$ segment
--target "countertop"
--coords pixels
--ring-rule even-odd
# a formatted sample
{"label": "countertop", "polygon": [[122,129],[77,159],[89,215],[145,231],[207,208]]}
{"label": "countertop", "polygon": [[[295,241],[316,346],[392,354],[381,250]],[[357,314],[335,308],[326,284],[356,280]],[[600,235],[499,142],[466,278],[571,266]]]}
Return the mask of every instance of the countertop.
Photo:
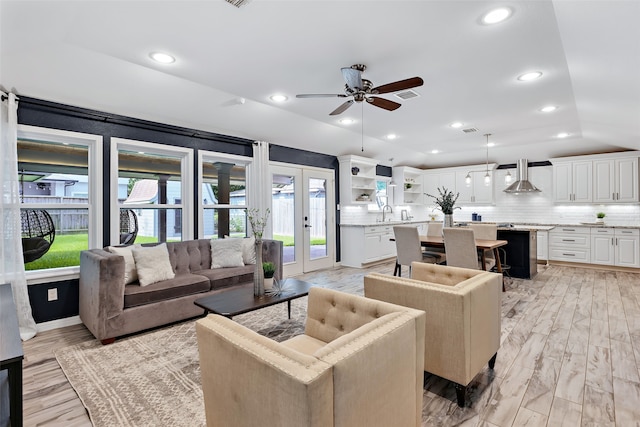
{"label": "countertop", "polygon": [[[506,224],[506,222],[498,222],[499,229],[504,230],[519,230],[542,231],[548,231],[558,227],[586,227],[611,228],[640,229],[640,225],[623,225],[603,223],[557,223],[553,224],[543,223],[511,223],[513,227],[500,227],[501,224]],[[361,227],[384,226],[418,224],[422,224],[432,222],[439,222],[441,221],[419,220],[410,220],[404,221],[392,220],[392,221],[365,223],[354,223],[340,224],[341,227]],[[470,222],[460,221],[455,223],[456,226],[464,226],[472,223],[489,224],[493,222]]]}

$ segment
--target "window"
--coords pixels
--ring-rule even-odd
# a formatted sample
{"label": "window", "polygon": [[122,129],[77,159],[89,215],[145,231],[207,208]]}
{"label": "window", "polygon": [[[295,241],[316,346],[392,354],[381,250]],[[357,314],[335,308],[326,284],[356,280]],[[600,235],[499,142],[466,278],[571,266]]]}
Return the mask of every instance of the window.
{"label": "window", "polygon": [[[102,229],[96,225],[102,222],[101,194],[102,182],[102,137],[93,135],[20,125],[18,129],[18,157],[19,187],[21,202],[23,248],[25,255],[25,270],[46,270],[45,276],[62,275],[79,271],[80,251],[102,246]],[[28,273],[28,278],[35,278],[39,273]]]}
{"label": "window", "polygon": [[113,138],[111,159],[112,177],[112,199],[114,208],[111,215],[111,244],[128,244],[188,240],[193,238],[193,228],[189,220],[192,211],[193,189],[192,180],[193,150],[152,143]]}
{"label": "window", "polygon": [[200,225],[200,236],[204,238],[243,237],[247,236],[248,229],[247,212],[247,180],[246,165],[251,162],[250,158],[207,152],[200,152],[199,157],[201,200],[201,208],[199,213]]}

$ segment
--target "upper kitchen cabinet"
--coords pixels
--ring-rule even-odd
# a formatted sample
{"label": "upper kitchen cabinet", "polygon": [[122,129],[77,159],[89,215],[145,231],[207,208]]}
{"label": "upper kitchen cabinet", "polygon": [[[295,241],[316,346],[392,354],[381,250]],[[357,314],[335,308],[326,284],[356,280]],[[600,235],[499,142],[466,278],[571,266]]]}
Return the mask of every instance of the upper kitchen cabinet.
{"label": "upper kitchen cabinet", "polygon": [[423,184],[423,170],[403,166],[401,167],[394,167],[392,170],[393,180],[396,184],[394,191],[394,205],[424,204],[425,200]]}
{"label": "upper kitchen cabinet", "polygon": [[639,187],[640,181],[638,172],[640,152],[636,151],[623,152],[551,159],[553,166],[554,196],[556,202],[582,202],[605,203],[636,203],[640,201]]}
{"label": "upper kitchen cabinet", "polygon": [[340,191],[340,204],[346,205],[351,204],[366,204],[375,202],[376,194],[376,169],[377,161],[359,156],[349,155],[338,157],[339,165]]}
{"label": "upper kitchen cabinet", "polygon": [[425,205],[431,205],[434,200],[426,195],[439,196],[438,188],[443,188],[455,192],[456,184],[456,179],[455,170],[446,168],[444,169],[439,169],[425,170],[423,176],[423,188],[425,195]]}
{"label": "upper kitchen cabinet", "polygon": [[[456,171],[456,190],[460,195],[458,199],[458,203],[463,204],[491,204],[494,202],[493,181],[493,170],[495,165],[490,165],[488,172],[492,180],[486,185],[484,179],[487,172],[486,166],[482,165],[486,169],[482,170],[478,170],[479,166],[474,167],[475,170],[460,170]],[[468,176],[471,178],[469,183],[467,177]]]}
{"label": "upper kitchen cabinet", "polygon": [[638,157],[630,158],[593,160],[593,167],[594,176],[593,185],[593,202],[600,203],[620,203],[639,202],[639,197],[638,186],[639,182],[638,171]]}
{"label": "upper kitchen cabinet", "polygon": [[553,162],[554,198],[556,202],[592,202],[592,161],[570,161],[568,162]]}

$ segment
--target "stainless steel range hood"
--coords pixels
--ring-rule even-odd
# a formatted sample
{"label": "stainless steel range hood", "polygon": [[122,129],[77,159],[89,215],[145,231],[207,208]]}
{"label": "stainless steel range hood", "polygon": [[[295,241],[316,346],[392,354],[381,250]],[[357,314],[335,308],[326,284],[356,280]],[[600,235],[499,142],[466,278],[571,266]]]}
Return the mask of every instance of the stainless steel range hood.
{"label": "stainless steel range hood", "polygon": [[540,190],[528,181],[528,159],[520,159],[517,163],[517,181],[513,183],[503,191],[507,193],[519,193],[540,192]]}

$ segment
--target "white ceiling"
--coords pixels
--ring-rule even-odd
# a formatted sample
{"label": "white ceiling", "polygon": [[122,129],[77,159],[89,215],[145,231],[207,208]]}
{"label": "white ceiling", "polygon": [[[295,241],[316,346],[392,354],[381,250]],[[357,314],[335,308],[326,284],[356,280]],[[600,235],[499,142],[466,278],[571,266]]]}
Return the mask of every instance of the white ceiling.
{"label": "white ceiling", "polygon": [[[422,167],[453,166],[485,162],[485,133],[492,133],[489,162],[515,163],[518,158],[540,161],[559,156],[640,149],[640,1],[509,1],[255,0],[238,9],[222,0],[178,1],[0,1],[1,36],[0,85],[23,95],[114,113],[335,155],[356,154],[378,159],[382,164]],[[424,85],[415,89],[421,97],[403,101],[391,94],[380,95],[404,104],[393,112],[357,103],[340,116],[328,116],[344,98],[295,99],[298,93],[342,93],[344,82],[339,69],[360,62],[368,66],[363,76],[377,85],[416,76],[424,78]],[[510,19],[494,26],[480,25],[481,15],[500,5],[514,10]],[[155,64],[148,56],[152,50],[173,54],[178,60],[170,65]],[[533,82],[517,82],[518,74],[539,69],[545,76]],[[467,134],[448,125],[456,120],[479,131]],[[289,96],[287,103],[274,104],[268,96],[276,92]],[[559,107],[555,113],[541,113],[538,109],[550,103]],[[358,121],[349,127],[337,122],[345,116]],[[572,136],[560,140],[554,135],[568,131]],[[384,137],[390,132],[399,136],[391,142]]]}

